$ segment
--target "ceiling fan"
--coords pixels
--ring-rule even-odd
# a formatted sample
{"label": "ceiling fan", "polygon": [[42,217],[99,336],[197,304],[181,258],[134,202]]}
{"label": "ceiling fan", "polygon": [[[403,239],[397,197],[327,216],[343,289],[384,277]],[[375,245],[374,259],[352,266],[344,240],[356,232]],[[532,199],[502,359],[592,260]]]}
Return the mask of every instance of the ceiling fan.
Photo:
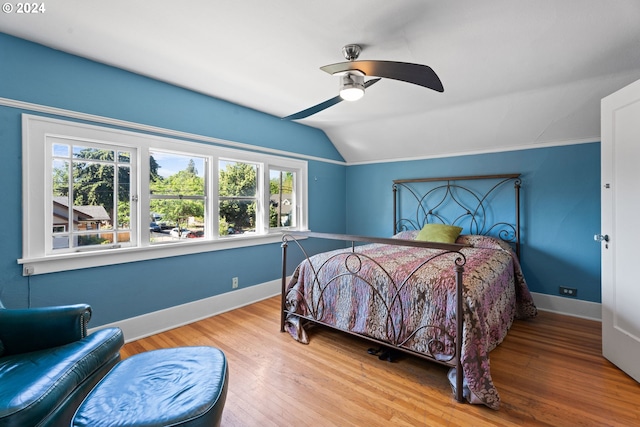
{"label": "ceiling fan", "polygon": [[[401,62],[372,60],[357,60],[362,48],[356,44],[350,44],[343,47],[342,51],[347,61],[320,67],[320,69],[330,74],[340,76],[340,94],[328,100],[294,114],[282,118],[282,120],[295,120],[302,119],[328,108],[344,100],[353,101],[361,98],[364,94],[365,89],[376,83],[382,78],[388,78],[402,81],[425,87],[440,92],[445,91],[439,78],[431,68],[425,65]],[[364,81],[365,76],[375,76],[376,78]]]}

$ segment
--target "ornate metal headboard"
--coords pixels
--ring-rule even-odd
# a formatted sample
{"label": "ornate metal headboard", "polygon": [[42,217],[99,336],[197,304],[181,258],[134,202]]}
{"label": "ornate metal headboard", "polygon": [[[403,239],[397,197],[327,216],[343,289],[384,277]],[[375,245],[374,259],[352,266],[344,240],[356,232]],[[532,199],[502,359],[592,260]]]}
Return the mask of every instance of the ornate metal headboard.
{"label": "ornate metal headboard", "polygon": [[[503,174],[501,175],[487,175],[433,178],[399,179],[393,181],[394,234],[406,230],[420,230],[425,224],[433,222],[462,226],[463,233],[494,236],[514,245],[516,253],[520,257],[520,189],[521,183],[520,174]],[[502,191],[510,181],[514,185],[515,195],[515,210],[512,218],[503,219],[511,215],[502,211],[496,214],[492,208],[495,201],[499,200],[498,207],[503,204],[505,196]]]}

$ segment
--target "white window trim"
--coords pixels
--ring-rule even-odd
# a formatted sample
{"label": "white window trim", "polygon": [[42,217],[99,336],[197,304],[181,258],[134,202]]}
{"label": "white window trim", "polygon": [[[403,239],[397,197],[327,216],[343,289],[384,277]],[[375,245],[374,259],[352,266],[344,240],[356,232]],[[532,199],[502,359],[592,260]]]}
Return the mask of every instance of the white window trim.
{"label": "white window trim", "polygon": [[[129,166],[131,171],[130,182],[132,190],[137,192],[138,169],[137,150],[130,150],[128,146],[101,141],[82,139],[76,136],[72,137],[61,137],[48,134],[47,138],[55,139],[55,144],[74,144],[78,142],[90,146],[116,150],[122,148],[132,153]],[[51,233],[45,233],[44,238],[44,250],[46,257],[63,253],[74,253],[73,247],[68,250],[61,250],[55,254],[51,248],[52,244],[52,237]],[[130,231],[131,237],[130,242],[115,243],[123,247],[138,246],[136,227],[137,221],[132,218]],[[53,214],[53,208],[51,203],[45,205],[45,229],[52,229],[54,225],[50,224]],[[44,177],[44,186],[42,196],[46,194],[52,194],[53,190],[51,180]],[[131,203],[131,211],[134,212],[138,209],[137,197]],[[82,249],[76,247],[76,251],[91,251],[96,249],[90,246]],[[45,162],[45,171],[49,171],[50,161],[48,166]],[[39,240],[33,235],[34,241]],[[28,168],[23,167],[23,173]],[[97,141],[99,145],[94,145]]]}
{"label": "white window trim", "polygon": [[[285,171],[298,173],[298,170],[276,163],[272,163],[264,172],[264,178],[268,183],[270,180],[270,171],[273,170]],[[299,225],[293,226],[281,227],[270,227],[269,222],[268,213],[267,215],[267,227],[273,232],[291,230],[295,230],[299,229]],[[293,207],[294,217],[297,225],[298,218],[300,217],[300,204],[296,198],[295,202],[295,206]],[[267,211],[270,204],[270,195],[268,190],[264,197],[263,203],[267,206]],[[294,190],[294,198],[298,196],[297,187]],[[306,206],[306,200],[305,203]]]}
{"label": "white window trim", "polygon": [[[45,202],[51,199],[45,196],[46,180],[51,178],[44,175],[46,154],[44,150],[46,136],[74,137],[86,140],[130,147],[138,146],[137,165],[141,177],[149,176],[149,149],[159,149],[165,151],[185,152],[215,157],[213,161],[209,162],[209,176],[217,178],[217,161],[218,157],[233,158],[262,164],[267,174],[270,167],[279,167],[295,170],[299,175],[296,201],[299,214],[297,230],[306,230],[308,226],[308,184],[307,161],[189,141],[32,115],[22,114],[23,160],[23,256],[16,261],[23,266],[23,275],[32,275],[124,263],[189,254],[199,253],[281,242],[282,229],[266,233],[264,225],[262,234],[251,234],[228,237],[216,237],[185,243],[150,245],[149,240],[149,228],[139,225],[146,223],[141,218],[148,218],[148,193],[139,180],[136,189],[130,190],[138,196],[140,208],[136,217],[138,246],[67,254],[45,255],[45,223],[42,218],[50,209]],[[217,212],[217,185],[211,185],[210,211]],[[217,215],[212,215],[210,228],[215,225],[217,230]],[[268,224],[268,209],[263,209],[265,216],[261,222]]]}

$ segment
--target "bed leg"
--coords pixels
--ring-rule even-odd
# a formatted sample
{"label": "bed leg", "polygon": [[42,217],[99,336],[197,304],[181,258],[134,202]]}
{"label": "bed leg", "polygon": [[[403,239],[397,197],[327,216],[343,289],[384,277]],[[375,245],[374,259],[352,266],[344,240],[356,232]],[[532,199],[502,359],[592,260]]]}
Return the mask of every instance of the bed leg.
{"label": "bed leg", "polygon": [[463,311],[463,295],[462,274],[464,270],[464,266],[456,265],[456,298],[457,302],[456,321],[457,334],[456,341],[456,352],[457,356],[456,369],[456,400],[459,402],[464,402],[463,387],[463,378],[464,378],[462,366],[462,347],[463,325],[464,318]]}
{"label": "bed leg", "polygon": [[285,326],[285,302],[286,280],[287,248],[288,244],[286,240],[283,240],[282,246],[282,263],[281,294],[281,311],[280,328],[280,332],[285,332],[284,324]]}

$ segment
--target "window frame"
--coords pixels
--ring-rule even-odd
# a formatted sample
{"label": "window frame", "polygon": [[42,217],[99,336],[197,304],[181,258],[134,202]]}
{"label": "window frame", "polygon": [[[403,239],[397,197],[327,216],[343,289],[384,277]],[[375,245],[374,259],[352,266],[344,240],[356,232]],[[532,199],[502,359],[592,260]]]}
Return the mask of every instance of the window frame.
{"label": "window frame", "polygon": [[[256,166],[256,194],[253,196],[242,196],[238,195],[234,196],[221,196],[218,192],[216,205],[219,206],[219,202],[222,200],[227,200],[246,201],[255,200],[258,212],[264,209],[263,197],[262,197],[264,190],[264,180],[262,172],[263,166],[254,161],[248,161],[245,159],[232,158],[220,156],[217,159],[217,176],[219,179],[220,171],[220,162],[227,162],[251,164]],[[254,234],[263,234],[265,229],[264,221],[265,215],[263,214],[262,216],[256,215],[256,222]],[[219,238],[239,237],[235,234],[229,235],[218,235]],[[217,224],[219,224],[219,218],[220,214],[219,209],[216,210],[217,216]],[[219,193],[219,185],[217,189]],[[268,211],[266,217],[268,219]],[[252,234],[251,231],[248,235]]]}
{"label": "window frame", "polygon": [[[271,232],[274,232],[290,230],[297,230],[299,227],[299,222],[300,214],[299,203],[297,199],[298,195],[298,191],[297,186],[299,178],[293,180],[293,187],[292,196],[294,200],[293,203],[292,214],[295,225],[291,226],[282,226],[270,227],[270,219],[267,215],[267,226]],[[299,172],[295,169],[277,164],[271,164],[265,174],[270,183],[271,175],[270,177],[271,171],[290,172],[295,176]],[[270,200],[271,195],[269,190],[266,196],[266,210],[269,210]]]}
{"label": "window frame", "polygon": [[[143,206],[144,210],[142,214],[142,218],[151,218],[150,203],[150,199],[181,200],[204,200],[205,209],[204,210],[205,217],[204,219],[207,224],[212,214],[210,203],[212,197],[207,197],[208,192],[212,191],[210,183],[213,181],[210,179],[212,171],[211,164],[211,157],[203,154],[192,151],[188,152],[184,151],[178,151],[174,149],[169,150],[155,146],[148,149],[145,163],[150,167],[149,159],[152,152],[186,157],[191,157],[198,156],[204,159],[204,168],[203,172],[204,178],[204,196],[176,195],[169,195],[159,194],[158,197],[152,196],[150,190],[150,185],[147,185],[143,198]],[[152,246],[175,243],[180,243],[180,240],[160,243],[155,243],[149,239],[145,242]],[[207,232],[206,239],[211,236],[210,228],[206,227]],[[146,178],[150,175],[147,170]]]}
{"label": "window frame", "polygon": [[[132,262],[143,260],[214,251],[280,242],[283,229],[269,229],[269,193],[269,169],[280,168],[294,171],[297,177],[296,190],[297,227],[286,229],[306,230],[308,225],[308,162],[304,160],[212,144],[78,122],[22,113],[23,151],[23,222],[22,226],[23,244],[23,255],[17,262],[23,265],[23,275],[31,275]],[[120,146],[135,152],[137,175],[132,181],[131,233],[135,234],[137,245],[51,255],[47,255],[46,236],[52,232],[45,227],[52,222],[44,220],[43,216],[51,212],[52,194],[46,193],[45,183],[52,178],[47,175],[47,162],[51,162],[51,153],[47,151],[48,144],[46,140],[49,136],[67,139],[76,139],[114,146]],[[158,244],[150,242],[150,231],[147,225],[151,213],[149,207],[149,152],[154,150],[207,157],[205,215],[207,234],[201,239]],[[258,164],[258,199],[261,205],[260,229],[256,228],[256,232],[229,236],[218,236],[218,163],[221,158]],[[137,210],[132,206],[137,199]]]}
{"label": "window frame", "polygon": [[[121,144],[113,144],[76,138],[63,138],[59,136],[47,135],[46,138],[52,138],[51,142],[45,140],[45,150],[52,145],[66,145],[75,146],[79,142],[87,148],[114,151],[114,161],[104,161],[84,160],[85,163],[106,164],[114,164],[114,191],[120,191],[116,186],[118,173],[117,168],[122,162],[117,160],[119,153],[125,147]],[[51,202],[46,207],[45,218],[45,230],[50,229],[51,233],[45,235],[45,255],[50,256],[67,253],[100,250],[101,248],[93,245],[85,246],[73,246],[63,249],[55,249],[52,243],[54,239],[53,208]],[[44,183],[44,194],[53,197],[53,182],[46,177],[51,177],[52,167],[52,158],[64,159],[50,151],[47,155],[49,160],[45,160]],[[129,168],[129,192],[136,188],[137,174],[137,166],[136,151],[126,147],[131,153],[130,161],[126,163]],[[121,247],[137,246],[138,242],[134,240],[136,235],[131,227],[135,222],[130,218],[130,228],[122,231],[130,234],[129,242],[118,241],[110,245]],[[84,234],[69,224],[63,232],[71,238]],[[71,151],[66,159],[72,166],[74,162],[82,163],[84,159],[76,158]],[[137,208],[137,199],[130,197],[130,208]],[[67,208],[69,212],[68,220],[72,221],[73,202]],[[112,233],[119,234],[117,225]],[[73,183],[70,183],[69,191],[72,192]]]}

